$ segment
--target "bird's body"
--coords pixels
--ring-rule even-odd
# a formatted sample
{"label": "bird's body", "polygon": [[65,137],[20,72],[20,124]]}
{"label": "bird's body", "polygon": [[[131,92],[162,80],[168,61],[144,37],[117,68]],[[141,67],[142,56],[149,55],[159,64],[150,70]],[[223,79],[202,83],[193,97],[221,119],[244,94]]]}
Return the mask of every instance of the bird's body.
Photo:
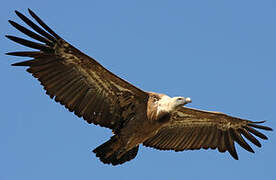
{"label": "bird's body", "polygon": [[[136,115],[126,119],[125,124],[120,130],[120,131],[115,133],[116,135],[111,138],[110,143],[107,143],[106,146],[102,146],[94,150],[97,156],[102,157],[104,162],[102,155],[107,158],[111,156],[111,158],[114,152],[119,160],[122,154],[123,155],[130,151],[130,153],[133,148],[137,148],[140,144],[144,142],[148,139],[155,136],[159,131],[163,127],[170,123],[171,117],[171,113],[175,111],[178,107],[190,102],[189,98],[178,97],[172,98],[166,95],[162,94],[154,93],[150,92],[148,95],[148,99],[144,105],[141,106],[145,108],[133,109]],[[103,152],[108,152],[105,154],[103,155]],[[114,161],[110,160],[111,164]],[[124,118],[124,111],[122,115]],[[128,113],[125,114],[129,115]]]}
{"label": "bird's body", "polygon": [[198,110],[184,107],[186,104],[191,102],[191,98],[179,97],[170,97],[166,95],[152,92],[146,92],[136,87],[107,70],[95,60],[78,50],[64,40],[45,24],[36,14],[29,10],[32,17],[38,22],[39,26],[34,23],[22,14],[16,11],[16,14],[28,25],[32,28],[35,32],[29,30],[13,21],[8,21],[18,30],[39,42],[39,43],[13,36],[5,36],[11,40],[28,47],[36,49],[39,51],[9,52],[8,55],[30,57],[34,59],[13,64],[15,66],[28,66],[27,71],[40,81],[47,94],[57,102],[63,105],[70,111],[81,117],[89,123],[93,123],[97,125],[111,129],[114,134],[109,140],[93,150],[103,163],[118,165],[135,158],[140,144],[162,150],[171,150],[178,151],[199,149],[204,148],[218,149],[221,153],[227,151],[237,160],[238,158],[234,143],[235,142],[250,152],[254,152],[244,139],[244,137],[260,148],[260,143],[253,135],[263,139],[267,139],[267,137],[255,129],[272,130],[271,128],[258,124],[264,122],[255,122],[226,115],[222,113]]}

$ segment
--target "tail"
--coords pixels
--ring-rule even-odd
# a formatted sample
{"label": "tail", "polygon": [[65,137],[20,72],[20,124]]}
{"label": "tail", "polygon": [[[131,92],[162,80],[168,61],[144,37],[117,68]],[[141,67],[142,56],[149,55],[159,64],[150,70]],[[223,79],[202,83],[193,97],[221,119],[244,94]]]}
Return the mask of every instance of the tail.
{"label": "tail", "polygon": [[130,150],[126,152],[124,152],[124,148],[121,147],[116,136],[114,136],[109,140],[92,151],[96,154],[96,155],[103,163],[108,164],[117,165],[122,164],[126,162],[131,160],[136,157],[138,150],[139,146],[137,146]]}

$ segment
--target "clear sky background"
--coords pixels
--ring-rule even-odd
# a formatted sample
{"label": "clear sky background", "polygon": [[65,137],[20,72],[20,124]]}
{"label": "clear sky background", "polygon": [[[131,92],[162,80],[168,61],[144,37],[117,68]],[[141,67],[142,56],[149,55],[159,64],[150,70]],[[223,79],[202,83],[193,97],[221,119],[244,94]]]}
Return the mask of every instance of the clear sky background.
{"label": "clear sky background", "polygon": [[123,0],[109,1],[101,0],[79,1],[65,1],[11,0],[1,2],[0,13],[1,30],[0,35],[0,77],[1,87],[0,100],[0,180],[10,180],[89,179],[173,179],[260,179],[271,180],[276,178],[275,163],[276,136],[275,132],[265,132],[270,140],[262,142],[263,148],[254,147],[256,154],[251,154],[236,145],[240,160],[236,161],[230,157],[229,153],[220,153],[216,150],[208,150],[177,152],[167,152],[141,147],[138,156],[132,161],[116,167],[102,164],[90,151],[111,137],[110,130],[87,124],[84,120],[80,119],[52,100],[47,96],[37,80],[20,67],[11,67],[10,64],[23,59],[4,56],[5,52],[27,49],[4,38],[5,34],[23,36],[8,24],[8,18],[20,22],[13,10],[18,10],[26,14],[29,7],[62,37],[84,52],[96,59],[111,71],[144,90],[166,93],[171,96],[190,96],[194,102],[189,107],[225,112],[231,115],[258,121],[268,120],[266,124],[276,130],[276,82],[276,1],[236,0],[229,1],[219,0],[170,1],[156,0]]}

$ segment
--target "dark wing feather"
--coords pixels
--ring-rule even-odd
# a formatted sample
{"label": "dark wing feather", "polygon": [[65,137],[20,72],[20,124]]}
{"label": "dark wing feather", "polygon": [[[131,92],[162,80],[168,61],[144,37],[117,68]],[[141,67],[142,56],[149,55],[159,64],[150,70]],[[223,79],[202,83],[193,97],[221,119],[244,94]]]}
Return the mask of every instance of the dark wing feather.
{"label": "dark wing feather", "polygon": [[154,137],[152,137],[142,144],[146,146],[162,150],[173,150],[177,151],[201,149],[201,148],[208,149],[208,148],[217,149],[221,152],[229,151],[233,158],[238,159],[238,157],[235,146],[235,142],[248,151],[254,153],[253,149],[248,144],[244,139],[245,138],[260,148],[261,146],[260,142],[252,135],[254,135],[262,139],[267,139],[267,137],[256,129],[269,130],[269,131],[273,130],[269,127],[260,125],[257,124],[264,122],[254,122],[233,117],[227,115],[222,113],[205,111],[182,107],[180,109],[172,114],[171,123],[162,128]]}
{"label": "dark wing feather", "polygon": [[12,26],[26,35],[38,41],[36,42],[13,36],[7,35],[6,37],[11,40],[22,45],[39,50],[37,51],[9,52],[8,55],[34,58],[26,61],[15,63],[12,66],[28,66],[27,71],[40,81],[49,96],[63,105],[78,116],[84,118],[87,122],[96,124],[116,130],[120,127],[124,120],[127,120],[127,117],[121,117],[122,110],[126,104],[124,104],[126,98],[130,99],[133,105],[141,104],[145,105],[148,95],[143,91],[139,89],[113,74],[102,66],[92,58],[79,51],[60,37],[50,28],[33,12],[29,10],[30,15],[34,18],[39,25],[37,25],[28,18],[19,12],[15,11],[19,18],[25,22],[33,30],[30,30],[23,26],[13,21],[9,21]]}

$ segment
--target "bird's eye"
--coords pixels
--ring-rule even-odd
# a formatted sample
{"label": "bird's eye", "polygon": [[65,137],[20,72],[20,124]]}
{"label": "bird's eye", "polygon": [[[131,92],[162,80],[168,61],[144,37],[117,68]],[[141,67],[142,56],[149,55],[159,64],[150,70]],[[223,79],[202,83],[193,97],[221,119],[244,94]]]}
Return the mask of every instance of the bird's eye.
{"label": "bird's eye", "polygon": [[177,100],[182,100],[182,98],[177,98]]}

